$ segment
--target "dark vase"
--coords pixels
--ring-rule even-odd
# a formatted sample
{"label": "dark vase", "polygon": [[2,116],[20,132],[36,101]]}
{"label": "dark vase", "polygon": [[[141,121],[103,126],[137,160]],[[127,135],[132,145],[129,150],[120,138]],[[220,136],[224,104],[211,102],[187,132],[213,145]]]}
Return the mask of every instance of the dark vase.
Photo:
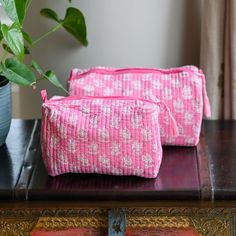
{"label": "dark vase", "polygon": [[0,76],[0,146],[2,146],[5,142],[10,128],[12,113],[12,105],[11,88],[11,84],[7,79],[5,82],[5,78],[2,76]]}

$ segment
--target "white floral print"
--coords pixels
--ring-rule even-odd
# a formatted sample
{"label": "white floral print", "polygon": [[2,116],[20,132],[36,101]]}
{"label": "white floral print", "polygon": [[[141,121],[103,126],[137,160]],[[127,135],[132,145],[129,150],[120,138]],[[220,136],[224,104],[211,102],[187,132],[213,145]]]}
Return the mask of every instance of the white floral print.
{"label": "white floral print", "polygon": [[90,123],[89,123],[91,128],[98,128],[99,119],[98,116],[94,116],[90,118]]}
{"label": "white floral print", "polygon": [[131,168],[132,166],[132,159],[128,156],[124,157],[123,157],[122,161],[123,159],[123,165],[128,168]]}
{"label": "white floral print", "polygon": [[62,150],[61,149],[58,153],[57,159],[60,163],[61,164],[71,164],[68,162],[68,158],[65,153],[64,154]]}
{"label": "white floral print", "polygon": [[114,81],[113,84],[114,89],[119,90],[123,89],[122,88],[122,82],[120,81]]}
{"label": "white floral print", "polygon": [[111,107],[106,105],[105,104],[102,108],[102,111],[104,115],[109,115],[111,112]]}
{"label": "white floral print", "polygon": [[113,95],[114,94],[114,90],[111,88],[105,88],[103,92],[104,95],[106,96]]}
{"label": "white floral print", "polygon": [[85,85],[84,88],[85,94],[89,94],[93,92],[94,91],[94,87],[91,85]]}
{"label": "white floral print", "polygon": [[103,155],[101,157],[100,155],[98,159],[99,161],[104,167],[109,168],[110,168],[110,160],[107,156]]}
{"label": "white floral print", "polygon": [[118,156],[121,152],[120,144],[118,143],[112,143],[111,148],[111,155],[116,156]]}
{"label": "white floral print", "polygon": [[191,87],[187,86],[184,86],[182,90],[182,95],[184,99],[192,99],[192,91]]}
{"label": "white floral print", "polygon": [[192,128],[195,135],[199,135],[200,131],[200,127],[196,125],[193,125]]}
{"label": "white floral print", "polygon": [[150,154],[146,154],[142,156],[142,160],[144,161],[146,169],[147,168],[148,168],[152,166],[153,165],[153,161],[151,155]]}
{"label": "white floral print", "polygon": [[55,148],[57,146],[58,142],[58,138],[54,135],[51,136],[51,141],[50,141],[52,149],[53,148]]}
{"label": "white floral print", "polygon": [[131,134],[130,130],[126,129],[124,129],[120,131],[120,135],[123,141],[129,141],[131,138]]}
{"label": "white floral print", "polygon": [[114,128],[118,129],[120,126],[120,118],[119,117],[114,115],[111,119],[110,124],[111,127]]}
{"label": "white floral print", "polygon": [[86,130],[84,129],[79,129],[78,131],[78,135],[79,139],[86,141],[88,138],[88,134]]}
{"label": "white floral print", "polygon": [[142,116],[137,114],[136,114],[132,117],[131,124],[133,128],[140,128],[142,120]]}
{"label": "white floral print", "polygon": [[130,115],[132,111],[133,110],[131,106],[125,106],[123,109],[123,114],[126,115]]}
{"label": "white floral print", "polygon": [[89,166],[89,162],[88,158],[85,157],[85,155],[79,155],[78,158],[79,163],[80,162],[83,167],[85,167]]}
{"label": "white floral print", "polygon": [[192,125],[193,123],[193,114],[188,112],[187,111],[184,115],[184,121],[186,125]]}
{"label": "white floral print", "polygon": [[132,85],[133,89],[137,90],[141,90],[142,89],[142,85],[140,81],[137,80],[132,82],[133,86]]}
{"label": "white floral print", "polygon": [[159,90],[163,88],[163,83],[162,85],[161,81],[157,80],[153,80],[155,81],[152,81],[153,88]]}
{"label": "white floral print", "polygon": [[104,84],[102,80],[98,79],[97,79],[95,80],[94,81],[94,85],[99,88],[103,88],[104,86]]}
{"label": "white floral print", "polygon": [[165,88],[164,91],[163,98],[167,100],[171,100],[172,98],[172,89],[170,88]]}
{"label": "white floral print", "polygon": [[103,142],[110,140],[109,139],[109,130],[103,129],[99,131],[99,139]]}
{"label": "white floral print", "polygon": [[70,139],[69,142],[68,147],[68,151],[71,153],[76,153],[76,141],[72,139]]}
{"label": "white floral print", "polygon": [[126,96],[131,96],[133,94],[133,90],[129,89],[125,89],[127,90],[124,90],[123,95]]}
{"label": "white floral print", "polygon": [[89,153],[92,154],[97,154],[99,150],[99,145],[96,143],[90,143],[92,144],[88,145]]}
{"label": "white floral print", "polygon": [[172,87],[175,88],[179,88],[181,84],[180,83],[179,79],[174,79],[176,80],[172,80],[171,83]]}
{"label": "white floral print", "polygon": [[173,103],[174,109],[176,113],[183,113],[184,109],[184,104],[182,100],[180,99],[176,99],[178,100],[174,100]]}
{"label": "white floral print", "polygon": [[146,98],[148,98],[152,99],[153,96],[154,98],[153,91],[152,89],[148,89],[143,92],[143,96]]}
{"label": "white floral print", "polygon": [[81,107],[81,112],[85,114],[89,114],[90,112],[90,108],[88,106],[85,106]]}
{"label": "white floral print", "polygon": [[134,141],[132,144],[132,150],[135,154],[139,154],[142,150],[142,145],[143,147],[142,143],[138,142],[139,141]]}
{"label": "white floral print", "polygon": [[202,107],[202,103],[201,105],[200,101],[196,100],[193,100],[192,103],[193,108],[195,112],[201,112]]}
{"label": "white floral print", "polygon": [[144,141],[150,141],[152,138],[152,131],[148,129],[141,129],[141,133]]}

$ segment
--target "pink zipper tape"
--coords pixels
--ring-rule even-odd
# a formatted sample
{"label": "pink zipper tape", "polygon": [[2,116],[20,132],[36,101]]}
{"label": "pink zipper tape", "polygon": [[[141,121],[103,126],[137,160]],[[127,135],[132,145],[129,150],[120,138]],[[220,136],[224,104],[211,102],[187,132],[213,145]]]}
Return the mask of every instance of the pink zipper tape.
{"label": "pink zipper tape", "polygon": [[[78,75],[77,75],[76,79],[82,78],[83,77],[90,73],[110,74],[117,74],[126,72],[141,73],[154,73],[165,74],[174,73],[185,72],[196,73],[196,72],[190,69],[182,67],[178,68],[165,69],[149,68],[122,68],[118,69],[108,68],[98,68],[94,67],[96,68],[90,68],[90,69],[85,71]],[[75,69],[73,69],[70,76],[69,80],[74,80],[75,78],[76,73],[81,70]]]}
{"label": "pink zipper tape", "polygon": [[[96,68],[96,67],[88,70],[82,71],[84,70],[73,69],[70,76],[69,81],[76,79],[79,79],[85,76],[90,73],[111,74],[117,74],[126,72],[141,73],[154,73],[167,74],[172,73],[187,72],[191,73],[196,74],[201,78],[202,82],[203,90],[204,114],[207,118],[211,117],[211,110],[208,95],[207,97],[206,84],[205,77],[202,71],[201,70],[195,71],[185,67],[174,68],[168,69],[147,68],[122,68],[118,69],[108,68]],[[76,75],[79,71],[83,73]]]}
{"label": "pink zipper tape", "polygon": [[168,115],[170,119],[170,129],[171,135],[179,135],[178,128],[176,121],[171,112],[169,108],[164,102],[160,101],[157,102],[150,100],[142,98],[131,97],[125,96],[89,96],[79,97],[73,96],[65,97],[57,99],[47,100],[46,96],[46,91],[42,89],[41,94],[45,103],[53,103],[56,101],[74,100],[91,99],[91,100],[96,99],[103,99],[122,100],[137,100],[146,102],[151,103],[156,105],[161,106]]}

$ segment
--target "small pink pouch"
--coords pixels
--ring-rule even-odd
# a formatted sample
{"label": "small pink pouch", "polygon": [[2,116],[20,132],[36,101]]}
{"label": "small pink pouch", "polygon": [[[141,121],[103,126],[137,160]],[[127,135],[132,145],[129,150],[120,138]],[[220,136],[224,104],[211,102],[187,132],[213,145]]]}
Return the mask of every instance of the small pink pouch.
{"label": "small pink pouch", "polygon": [[157,103],[143,99],[135,99],[128,97],[86,97],[82,98],[74,97],[58,97],[47,100],[44,90],[42,93],[44,101],[42,107],[42,126],[41,137],[42,153],[44,162],[49,174],[53,176],[71,172],[78,173],[96,173],[114,175],[134,175],[149,178],[153,178],[157,176],[160,166],[162,158],[162,149],[160,140],[159,125],[158,119],[160,109],[165,110],[169,117],[173,134],[177,133],[177,126],[168,108],[161,102]]}
{"label": "small pink pouch", "polygon": [[161,141],[163,145],[195,146],[199,141],[202,120],[204,111],[206,117],[210,117],[210,106],[206,91],[205,78],[201,70],[193,66],[182,67],[169,69],[135,68],[116,69],[110,68],[97,67],[86,70],[73,69],[69,81],[70,94],[76,96],[82,97],[87,95],[92,96],[112,95],[117,96],[132,96],[142,98],[155,100],[156,98],[161,100],[168,106],[177,122],[179,132],[179,136],[173,136],[170,131],[169,126],[169,120],[167,116],[163,114],[160,117],[160,125]]}

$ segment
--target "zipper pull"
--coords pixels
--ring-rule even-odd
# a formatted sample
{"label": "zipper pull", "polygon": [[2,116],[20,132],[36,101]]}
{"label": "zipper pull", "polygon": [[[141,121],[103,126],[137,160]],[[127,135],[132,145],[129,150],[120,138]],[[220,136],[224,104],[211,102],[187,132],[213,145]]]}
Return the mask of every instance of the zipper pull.
{"label": "zipper pull", "polygon": [[41,90],[41,95],[43,102],[47,102],[47,94],[46,90]]}
{"label": "zipper pull", "polygon": [[164,102],[160,101],[155,103],[158,105],[161,105],[162,107],[168,115],[170,119],[170,134],[174,136],[178,136],[179,135],[179,131],[176,121],[171,112],[169,108]]}
{"label": "zipper pull", "polygon": [[199,69],[200,75],[201,73],[203,92],[203,106],[204,106],[203,110],[206,117],[206,118],[210,118],[211,116],[211,108],[209,100],[206,89],[206,82],[204,73],[200,70]]}

